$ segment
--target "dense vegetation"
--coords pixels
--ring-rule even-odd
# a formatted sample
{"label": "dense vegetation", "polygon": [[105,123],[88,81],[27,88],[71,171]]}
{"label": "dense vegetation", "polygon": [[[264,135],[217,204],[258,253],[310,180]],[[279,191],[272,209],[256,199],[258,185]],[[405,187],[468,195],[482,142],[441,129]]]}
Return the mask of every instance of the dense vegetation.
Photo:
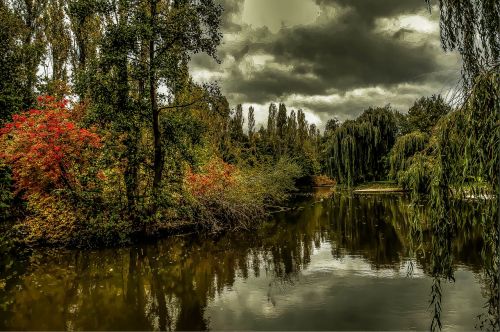
{"label": "dense vegetation", "polygon": [[[412,232],[422,232],[418,206],[423,202],[431,207],[428,217],[436,248],[448,248],[462,218],[454,213],[457,200],[484,200],[481,216],[466,220],[483,227],[484,251],[492,253],[486,264],[484,277],[492,294],[499,294],[498,257],[500,242],[496,219],[500,189],[500,117],[499,36],[500,6],[493,0],[463,1],[439,0],[442,44],[445,50],[458,50],[463,60],[462,89],[455,99],[446,101],[439,95],[419,98],[410,109],[401,113],[389,106],[368,108],[356,119],[340,122],[335,119],[328,121],[322,136],[315,124],[309,124],[303,111],[288,110],[284,104],[270,104],[267,125],[256,128],[255,109],[230,106],[215,84],[196,84],[189,75],[188,66],[192,54],[204,53],[217,60],[217,48],[221,42],[221,16],[223,8],[213,0],[152,0],[130,1],[88,0],[1,0],[0,8],[0,217],[7,232],[0,232],[0,252],[12,241],[33,244],[79,246],[115,245],[129,242],[135,238],[177,231],[185,227],[211,231],[233,228],[249,228],[265,218],[267,212],[281,204],[299,180],[305,181],[313,175],[326,175],[348,188],[367,181],[392,180],[413,194]],[[450,279],[450,250],[433,250],[431,273],[435,278],[433,306],[440,307],[440,279]],[[488,304],[489,312],[482,322],[495,330],[499,329],[499,296],[492,296]]]}
{"label": "dense vegetation", "polygon": [[464,58],[463,98],[450,105],[440,95],[419,98],[407,112],[400,113],[389,106],[368,108],[358,118],[341,123],[335,119],[328,121],[323,136],[314,124],[309,124],[303,111],[288,110],[284,104],[270,104],[267,125],[256,128],[255,109],[244,110],[241,104],[232,109],[215,84],[195,84],[188,72],[190,55],[203,52],[217,60],[216,50],[221,41],[221,15],[223,8],[214,1],[164,0],[124,1],[90,0],[37,0],[29,2],[14,0],[0,2],[1,59],[2,79],[0,83],[0,206],[2,218],[15,221],[12,229],[24,242],[60,245],[94,245],[123,243],[138,235],[151,235],[173,231],[185,226],[202,229],[247,228],[264,217],[267,211],[284,201],[297,180],[323,174],[348,187],[372,180],[393,180],[415,194],[428,194],[435,206],[436,220],[444,220],[450,197],[461,195],[491,195],[498,191],[499,101],[498,53],[497,7],[489,1],[467,3],[464,10],[457,10],[452,2],[440,1],[443,46],[447,49],[458,49]]}
{"label": "dense vegetation", "polygon": [[188,65],[191,54],[203,52],[216,59],[216,49],[221,40],[220,28],[222,7],[214,1],[169,1],[147,0],[142,2],[93,0],[51,1],[31,1],[0,2],[1,58],[2,77],[0,89],[0,151],[0,205],[2,218],[16,221],[12,229],[23,242],[53,245],[111,245],[129,240],[135,236],[174,231],[185,226],[217,231],[225,228],[250,227],[265,216],[268,211],[285,200],[299,178],[305,178],[320,171],[318,160],[320,136],[316,126],[308,124],[302,111],[288,113],[284,104],[270,104],[267,128],[256,129],[254,109],[248,110],[246,126],[241,105],[232,110],[215,85],[196,85],[189,76]]}

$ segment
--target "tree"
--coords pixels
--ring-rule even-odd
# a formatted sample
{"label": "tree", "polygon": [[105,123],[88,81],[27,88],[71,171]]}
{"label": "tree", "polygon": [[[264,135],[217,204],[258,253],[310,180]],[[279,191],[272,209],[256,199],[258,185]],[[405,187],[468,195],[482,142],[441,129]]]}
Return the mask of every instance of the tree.
{"label": "tree", "polygon": [[307,121],[306,121],[304,112],[300,109],[299,108],[297,115],[298,134],[299,144],[303,145],[307,137],[308,131],[308,126]]}
{"label": "tree", "polygon": [[294,110],[291,110],[290,114],[287,121],[287,140],[288,146],[290,151],[296,150],[297,138],[297,124],[296,115]]}
{"label": "tree", "polygon": [[[438,0],[440,13],[440,32],[442,45],[445,51],[449,51],[458,50],[462,57],[463,65],[464,82],[466,87],[470,87],[473,82],[475,77],[481,72],[492,68],[499,65],[500,57],[500,7],[497,0],[463,0],[459,1],[449,0]],[[432,0],[426,0],[430,10],[432,4]]]}
{"label": "tree", "polygon": [[276,120],[276,130],[277,134],[280,139],[285,139],[287,120],[287,110],[285,104],[281,103],[280,102]]}
{"label": "tree", "polygon": [[404,171],[408,168],[411,162],[410,158],[414,156],[417,153],[422,151],[426,146],[430,137],[427,134],[417,131],[401,136],[397,138],[395,143],[390,152],[389,161],[390,159],[390,171],[389,176],[393,179],[397,179],[399,172]]}
{"label": "tree", "polygon": [[407,119],[412,130],[418,130],[425,133],[430,133],[431,129],[435,126],[439,119],[440,119],[451,111],[451,107],[446,103],[440,95],[434,95],[431,97],[422,97],[416,101],[413,106],[409,109]]}
{"label": "tree", "polygon": [[231,134],[232,140],[238,142],[242,142],[243,140],[244,135],[243,130],[244,120],[243,113],[243,109],[241,104],[238,104],[235,111],[233,118],[231,120]]}
{"label": "tree", "polygon": [[[89,67],[92,62],[97,59],[98,52],[97,51],[102,35],[102,22],[104,22],[103,14],[114,11],[110,3],[111,8],[106,8],[108,4],[105,0],[68,0],[67,11],[71,30],[73,37],[73,46],[71,50],[71,60],[73,75],[74,90],[82,102],[88,94],[90,85],[89,79],[93,73]],[[109,22],[114,22],[111,20],[106,20]],[[122,4],[127,2],[120,2]]]}
{"label": "tree", "polygon": [[254,109],[251,105],[248,112],[248,135],[251,142],[253,142],[254,138],[255,130],[255,118]]}
{"label": "tree", "polygon": [[276,134],[276,126],[277,108],[275,104],[271,103],[269,107],[268,119],[267,124],[267,129],[268,137],[273,141]]}
{"label": "tree", "polygon": [[23,97],[22,92],[24,87],[23,76],[24,68],[22,62],[23,50],[21,43],[23,24],[19,17],[15,15],[11,8],[10,9],[3,0],[0,4],[0,71],[1,75],[0,84],[0,125],[9,120],[12,113],[18,111],[23,106]]}
{"label": "tree", "polygon": [[324,134],[325,137],[330,137],[334,132],[340,125],[340,123],[338,119],[336,118],[331,119],[327,120],[325,127]]}
{"label": "tree", "polygon": [[15,13],[22,22],[21,34],[21,38],[20,42],[23,49],[21,60],[24,68],[23,74],[26,76],[23,80],[23,108],[26,109],[35,103],[35,87],[38,82],[37,72],[46,50],[44,43],[43,28],[43,14],[46,8],[48,0],[35,0],[31,1],[15,0],[13,3],[13,8]]}
{"label": "tree", "polygon": [[222,38],[220,30],[222,7],[213,0],[198,1],[194,0],[148,0],[148,6],[144,13],[144,38],[148,43],[148,63],[147,74],[149,81],[149,103],[152,119],[152,127],[154,147],[154,159],[153,163],[154,175],[152,186],[154,195],[157,196],[162,180],[164,158],[161,141],[162,132],[160,128],[160,112],[165,109],[174,107],[169,105],[159,106],[158,88],[161,83],[165,84],[174,94],[179,90],[179,72],[185,72],[190,54],[203,52],[215,58],[217,48]]}
{"label": "tree", "polygon": [[412,132],[413,128],[409,122],[408,118],[408,114],[404,114],[398,111],[395,111],[394,114],[396,122],[397,130],[397,136],[400,136],[408,134]]}
{"label": "tree", "polygon": [[[215,58],[216,48],[221,41],[220,26],[221,7],[213,1],[175,0],[147,0],[143,2],[101,2],[97,0],[72,0],[69,10],[76,42],[75,56],[76,80],[81,100],[88,98],[93,111],[89,120],[112,128],[118,137],[122,138],[126,147],[125,160],[125,177],[129,206],[133,206],[134,198],[137,194],[138,172],[141,164],[149,165],[147,175],[152,168],[153,174],[151,190],[154,197],[158,198],[162,184],[165,160],[164,138],[176,136],[168,131],[173,128],[165,121],[176,118],[168,116],[168,112],[183,111],[198,104],[203,104],[215,89],[196,89],[189,78],[188,65],[190,54],[203,52]],[[139,145],[143,134],[152,140],[152,151]],[[99,27],[95,22],[98,17],[105,17],[106,24]],[[186,98],[186,92],[190,88],[198,98]],[[150,127],[151,136],[141,129]],[[214,102],[213,109],[219,108]],[[225,133],[226,129],[219,131]]]}
{"label": "tree", "polygon": [[71,38],[69,26],[66,19],[65,10],[65,1],[61,0],[50,0],[43,15],[44,34],[50,55],[51,73],[51,77],[46,77],[47,88],[47,92],[59,98],[64,98],[63,94],[68,90],[64,89],[68,81],[68,72],[67,68],[71,49]]}
{"label": "tree", "polygon": [[388,154],[395,141],[397,129],[393,110],[388,106],[381,108],[370,108],[366,110],[355,120],[350,120],[343,122],[341,126],[335,130],[333,134],[326,143],[325,155],[322,159],[327,162],[327,170],[330,176],[339,182],[351,186],[360,182],[379,179],[385,179],[388,174],[388,167],[387,162]]}
{"label": "tree", "polygon": [[276,119],[276,144],[278,151],[278,156],[281,156],[286,153],[286,147],[287,149],[286,143],[287,121],[287,110],[285,104],[280,103]]}

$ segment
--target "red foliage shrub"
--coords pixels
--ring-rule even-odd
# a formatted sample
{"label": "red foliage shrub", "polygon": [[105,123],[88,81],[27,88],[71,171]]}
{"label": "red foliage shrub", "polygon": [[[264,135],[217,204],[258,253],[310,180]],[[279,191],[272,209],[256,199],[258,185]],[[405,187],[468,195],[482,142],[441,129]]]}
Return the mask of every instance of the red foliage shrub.
{"label": "red foliage shrub", "polygon": [[38,108],[12,115],[12,121],[0,129],[0,158],[4,159],[7,165],[11,166],[16,186],[18,191],[24,190],[27,195],[34,193],[46,193],[54,189],[75,189],[79,184],[77,178],[78,172],[85,169],[92,157],[92,150],[101,146],[100,138],[96,133],[80,127],[74,122],[72,111],[67,108],[67,101],[56,101],[54,97],[41,95],[38,99]]}
{"label": "red foliage shrub", "polygon": [[208,194],[221,192],[233,185],[235,181],[236,170],[235,166],[226,163],[219,159],[212,159],[208,164],[203,167],[201,173],[194,173],[189,169],[186,178],[186,183],[189,190],[196,198]]}

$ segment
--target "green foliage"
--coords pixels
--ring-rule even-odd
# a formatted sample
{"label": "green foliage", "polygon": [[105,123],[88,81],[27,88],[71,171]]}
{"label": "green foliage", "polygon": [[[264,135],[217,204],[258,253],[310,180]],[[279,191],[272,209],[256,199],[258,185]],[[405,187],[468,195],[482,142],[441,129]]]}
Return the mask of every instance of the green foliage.
{"label": "green foliage", "polygon": [[248,189],[256,195],[260,196],[265,204],[278,204],[282,203],[287,199],[290,192],[295,190],[295,180],[304,174],[301,166],[288,157],[282,157],[274,164],[264,164],[258,167],[252,169],[244,170],[243,175],[244,180]]}
{"label": "green foliage", "polygon": [[392,147],[395,140],[397,128],[394,113],[388,106],[384,108],[369,109],[364,112],[360,117],[355,120],[350,120],[346,121],[332,133],[326,144],[325,154],[324,158],[327,163],[327,171],[329,176],[336,179],[340,183],[350,186],[361,182],[379,179],[383,179],[387,177],[387,167],[385,158]]}
{"label": "green foliage", "polygon": [[498,170],[500,166],[498,151],[500,144],[500,135],[498,129],[499,113],[498,98],[499,92],[498,75],[497,71],[491,71],[477,77],[475,84],[463,106],[441,118],[436,125],[430,138],[425,133],[415,132],[399,137],[390,153],[391,178],[397,178],[400,184],[417,192],[433,193],[439,196],[446,193],[449,187],[456,188],[459,192],[454,194],[462,195],[464,188],[474,191],[478,188],[482,191],[498,187]]}
{"label": "green foliage", "polygon": [[[457,1],[449,0],[438,0],[440,15],[440,32],[442,45],[446,51],[450,51],[457,50],[462,57],[464,80],[465,87],[471,87],[477,77],[485,70],[490,70],[499,64],[500,58],[500,7],[497,1],[493,0],[480,0],[482,1],[468,0]],[[429,0],[425,0],[430,7],[434,1]]]}
{"label": "green foliage", "polygon": [[239,141],[241,142],[244,138],[243,128],[244,124],[243,109],[241,104],[239,104],[236,108],[234,115],[230,122],[231,130],[231,139],[234,141]]}
{"label": "green foliage", "polygon": [[395,175],[398,182],[404,189],[408,189],[415,195],[428,193],[431,187],[431,182],[433,178],[433,174],[436,170],[436,166],[434,158],[421,152],[418,152],[403,161],[404,167],[398,170],[398,171]]}
{"label": "green foliage", "polygon": [[336,129],[340,126],[340,123],[338,119],[336,118],[332,119],[327,120],[325,127],[324,136],[327,138],[331,137],[334,133]]}
{"label": "green foliage", "polygon": [[193,216],[197,226],[209,229],[214,232],[229,228],[237,229],[242,228],[247,229],[254,226],[266,217],[268,209],[277,204],[283,203],[288,197],[289,192],[295,190],[295,180],[301,176],[302,172],[299,166],[287,158],[281,158],[274,164],[262,164],[257,167],[237,169],[230,165],[211,161],[202,174],[190,174],[187,178],[187,187],[190,194],[188,202],[194,211]]}
{"label": "green foliage", "polygon": [[424,133],[430,133],[432,129],[440,119],[451,111],[451,107],[447,104],[446,104],[441,95],[434,95],[431,97],[423,97],[415,101],[414,105],[409,109],[407,117],[408,123],[411,129],[420,131]]}
{"label": "green foliage", "polygon": [[443,182],[449,185],[462,185],[469,177],[481,178],[499,193],[498,183],[500,164],[499,150],[500,142],[500,132],[497,127],[500,120],[500,112],[499,99],[500,93],[499,74],[497,68],[478,76],[463,105],[440,123],[436,136],[439,147],[439,155],[443,170]]}
{"label": "green foliage", "polygon": [[249,140],[253,143],[255,132],[255,115],[254,108],[252,107],[250,107],[248,113],[248,132]]}
{"label": "green foliage", "polygon": [[395,143],[390,152],[389,158],[390,164],[390,171],[389,175],[391,179],[396,179],[398,171],[405,171],[408,167],[409,160],[408,159],[418,152],[423,151],[429,139],[427,134],[417,131],[398,137]]}
{"label": "green foliage", "polygon": [[0,222],[6,219],[10,216],[11,212],[11,206],[13,198],[12,178],[10,169],[2,163],[0,163]]}
{"label": "green foliage", "polygon": [[21,92],[23,88],[23,74],[25,71],[22,61],[25,50],[20,42],[22,38],[21,31],[22,33],[23,23],[7,5],[3,0],[0,4],[0,71],[1,75],[0,84],[0,126],[9,119],[11,115],[22,107],[23,103],[23,96]]}
{"label": "green foliage", "polygon": [[[480,327],[491,330],[497,330],[500,325],[499,306],[499,274],[498,255],[500,251],[500,240],[497,221],[500,187],[498,175],[500,167],[499,159],[500,133],[498,126],[500,119],[499,98],[500,94],[498,69],[485,72],[475,78],[473,87],[467,91],[466,101],[460,107],[440,120],[435,129],[424,154],[420,152],[409,158],[407,170],[398,173],[398,180],[403,183],[415,193],[421,192],[428,193],[428,203],[431,208],[429,217],[433,232],[441,248],[448,248],[457,226],[457,220],[464,220],[468,223],[480,223],[483,230],[482,235],[486,242],[481,254],[489,253],[484,272],[489,298],[486,304],[487,312],[480,317]],[[453,280],[452,267],[452,259],[449,250],[431,250],[434,261],[439,263],[433,267],[432,274],[435,279],[432,302],[435,313],[431,327],[433,331],[441,328],[440,316],[440,280],[444,278]],[[486,206],[479,218],[469,219],[453,213],[457,200],[483,200]],[[414,224],[418,226],[419,214],[414,213]],[[415,206],[422,197],[414,195]]]}
{"label": "green foliage", "polygon": [[403,114],[398,111],[395,111],[394,115],[395,115],[396,124],[397,128],[397,135],[399,136],[408,134],[413,131],[413,129],[408,120],[408,118],[407,114]]}

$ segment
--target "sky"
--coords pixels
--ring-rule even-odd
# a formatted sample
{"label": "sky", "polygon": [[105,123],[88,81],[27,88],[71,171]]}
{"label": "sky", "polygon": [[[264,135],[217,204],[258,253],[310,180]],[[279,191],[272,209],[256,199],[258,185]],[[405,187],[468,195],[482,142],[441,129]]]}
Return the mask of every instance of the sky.
{"label": "sky", "polygon": [[217,81],[232,108],[241,103],[245,110],[254,105],[257,125],[266,123],[269,103],[284,102],[289,110],[304,109],[308,120],[322,128],[328,119],[335,117],[342,121],[356,117],[369,107],[389,105],[405,113],[417,98],[434,94],[451,95],[459,79],[461,64],[459,56],[454,53],[445,53],[440,46],[438,9],[434,7],[430,14],[423,0],[219,0],[224,8],[222,28],[223,40],[218,53],[221,64],[205,55],[194,55],[190,64],[190,72],[197,82]]}

